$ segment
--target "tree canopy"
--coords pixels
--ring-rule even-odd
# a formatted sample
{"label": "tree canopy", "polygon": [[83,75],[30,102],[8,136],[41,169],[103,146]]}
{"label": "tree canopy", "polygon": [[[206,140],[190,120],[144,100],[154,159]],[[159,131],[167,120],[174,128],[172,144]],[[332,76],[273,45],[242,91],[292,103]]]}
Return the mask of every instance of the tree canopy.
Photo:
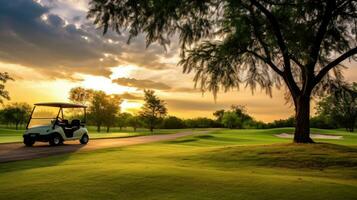
{"label": "tree canopy", "polygon": [[158,123],[167,113],[167,109],[164,101],[159,99],[155,94],[156,93],[152,90],[146,90],[144,91],[145,95],[144,99],[145,103],[142,107],[142,109],[140,113],[140,115],[144,120],[144,121],[149,128],[151,132],[152,132],[155,127]]}
{"label": "tree canopy", "polygon": [[271,95],[273,87],[285,86],[295,106],[296,118],[295,142],[311,142],[309,126],[310,104],[311,95],[326,92],[332,80],[342,80],[341,62],[349,58],[356,60],[357,47],[356,43],[357,21],[357,2],[350,0],[332,0],[326,1],[304,0],[167,0],[91,0],[88,17],[94,19],[94,24],[103,29],[104,34],[110,28],[120,33],[125,31],[129,35],[128,42],[140,34],[144,35],[148,46],[156,41],[166,48],[172,39],[179,42],[181,49],[181,59],[179,63],[185,73],[195,72],[194,83],[204,91],[212,91],[215,97],[220,90],[226,91],[243,85],[251,88],[253,92],[258,86]]}

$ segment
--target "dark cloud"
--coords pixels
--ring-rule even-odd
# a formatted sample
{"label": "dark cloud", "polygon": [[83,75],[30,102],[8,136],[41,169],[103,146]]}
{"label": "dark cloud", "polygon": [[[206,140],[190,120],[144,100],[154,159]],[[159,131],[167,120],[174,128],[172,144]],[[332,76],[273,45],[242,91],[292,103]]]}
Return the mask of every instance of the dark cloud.
{"label": "dark cloud", "polygon": [[[155,45],[144,51],[145,45],[144,39],[140,37],[129,46],[126,43],[127,38],[114,33],[109,33],[104,36],[90,22],[82,23],[79,27],[67,22],[59,16],[51,13],[50,3],[45,7],[34,1],[28,0],[13,0],[9,1],[0,1],[0,61],[9,63],[20,64],[25,66],[42,70],[42,72],[55,77],[64,78],[76,72],[107,76],[111,73],[108,67],[113,67],[122,64],[136,64],[141,67],[146,67],[152,69],[161,69],[169,66],[159,60],[172,55],[170,54],[165,54],[162,48]],[[74,23],[84,16],[75,16]]]}
{"label": "dark cloud", "polygon": [[134,87],[142,89],[149,89],[166,90],[170,90],[171,88],[171,87],[163,83],[149,80],[140,80],[132,78],[118,78],[112,81],[115,83],[123,86]]}

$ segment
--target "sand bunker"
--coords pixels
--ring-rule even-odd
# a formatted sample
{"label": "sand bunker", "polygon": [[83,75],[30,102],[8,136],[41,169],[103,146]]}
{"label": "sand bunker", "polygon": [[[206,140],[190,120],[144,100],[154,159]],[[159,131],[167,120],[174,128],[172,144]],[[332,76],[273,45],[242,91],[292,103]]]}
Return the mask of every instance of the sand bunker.
{"label": "sand bunker", "polygon": [[[333,139],[338,140],[343,139],[343,136],[331,135],[315,134],[310,134],[310,137],[314,139]],[[293,134],[283,133],[275,135],[276,137],[283,138],[293,138]]]}

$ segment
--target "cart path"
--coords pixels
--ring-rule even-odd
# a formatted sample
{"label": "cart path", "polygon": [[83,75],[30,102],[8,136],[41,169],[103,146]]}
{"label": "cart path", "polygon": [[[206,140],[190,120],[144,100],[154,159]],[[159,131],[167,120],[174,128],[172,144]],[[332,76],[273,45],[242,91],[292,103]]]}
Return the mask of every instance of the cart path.
{"label": "cart path", "polygon": [[49,146],[48,143],[38,142],[32,147],[26,147],[21,143],[0,144],[0,163],[22,160],[27,160],[37,158],[48,157],[48,156],[87,151],[115,147],[120,147],[132,145],[142,144],[162,141],[173,140],[182,137],[193,135],[209,133],[211,131],[196,131],[194,132],[181,132],[173,134],[154,135],[144,136],[140,136],[125,138],[119,138],[97,139],[90,140],[87,145],[83,145],[79,144],[79,141],[65,141],[65,145],[55,146]]}

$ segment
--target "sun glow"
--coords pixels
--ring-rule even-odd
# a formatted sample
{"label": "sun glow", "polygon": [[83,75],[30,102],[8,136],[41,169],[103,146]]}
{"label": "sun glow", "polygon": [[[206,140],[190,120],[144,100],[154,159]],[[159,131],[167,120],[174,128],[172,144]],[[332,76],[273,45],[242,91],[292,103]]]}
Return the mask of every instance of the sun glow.
{"label": "sun glow", "polygon": [[98,76],[86,75],[83,74],[79,76],[84,79],[83,80],[81,84],[83,87],[96,90],[101,90],[107,93],[108,94],[121,94],[126,92],[130,93],[131,92],[135,92],[137,91],[136,88],[123,86],[116,84],[112,83],[112,80],[108,78],[102,76]]}
{"label": "sun glow", "polygon": [[139,68],[137,67],[132,65],[128,65],[126,66],[122,66],[114,67],[110,69],[112,73],[110,76],[111,79],[122,78],[126,78],[130,77],[133,73],[135,71]]}
{"label": "sun glow", "polygon": [[122,101],[121,106],[122,112],[129,112],[134,113],[138,112],[138,111],[143,104],[144,103],[138,102],[140,101],[135,101],[123,100],[123,103]]}

